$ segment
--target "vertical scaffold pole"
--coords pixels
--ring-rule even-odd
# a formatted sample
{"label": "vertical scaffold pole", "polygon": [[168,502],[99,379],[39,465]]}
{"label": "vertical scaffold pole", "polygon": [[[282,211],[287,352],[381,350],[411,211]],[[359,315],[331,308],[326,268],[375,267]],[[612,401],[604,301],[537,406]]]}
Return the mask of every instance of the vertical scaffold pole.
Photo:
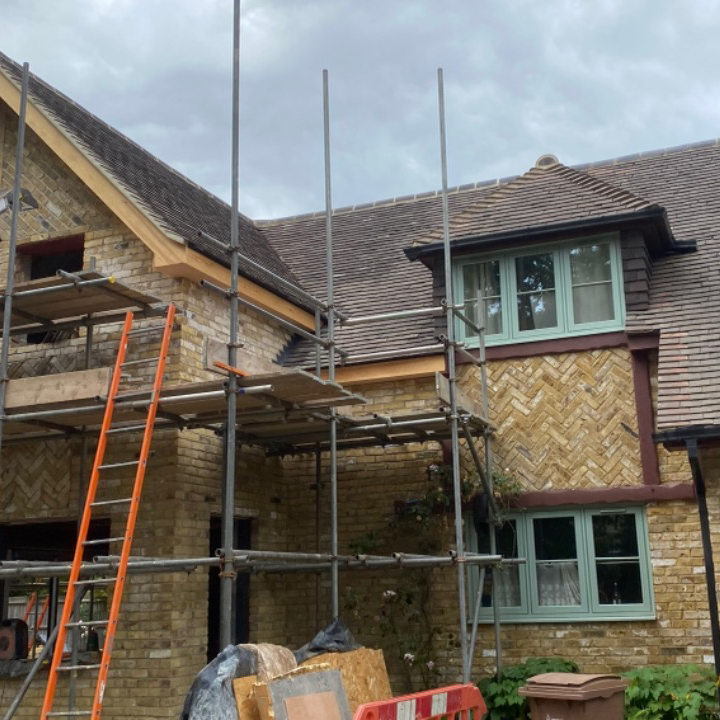
{"label": "vertical scaffold pole", "polygon": [[[335,379],[335,322],[332,233],[332,207],[330,145],[329,99],[328,82],[328,72],[325,68],[323,72],[324,157],[325,163],[326,236],[327,312],[328,334],[328,378],[332,383]],[[333,557],[331,573],[332,597],[332,619],[339,617],[339,598],[338,549],[338,500],[337,477],[337,423],[336,412],[334,408],[330,410],[330,473],[331,507],[331,553]]]}
{"label": "vertical scaffold pole", "polygon": [[[479,291],[477,297],[477,323],[482,329],[479,340],[479,354],[481,373],[482,406],[484,417],[489,421],[489,402],[485,337],[485,314],[483,296]],[[501,569],[497,567],[492,570],[492,583],[491,587],[493,614],[494,639],[496,654],[496,670],[499,678],[502,673],[502,655],[500,613],[497,574]],[[491,493],[493,490],[493,463],[490,428],[486,427],[484,433],[484,446],[487,480]],[[498,518],[492,517],[488,522],[489,537],[491,554],[497,554],[497,528]]]}
{"label": "vertical scaffold pole", "polygon": [[[220,580],[220,649],[233,642],[233,599],[236,576],[233,561],[234,537],[235,477],[237,396],[237,375],[229,372],[227,403],[226,460],[222,515],[222,531],[224,560]],[[240,0],[234,0],[233,36],[232,125],[232,158],[231,239],[230,243],[231,259],[230,332],[228,350],[229,366],[236,367],[237,363],[239,308],[238,298],[239,252],[239,117],[240,33]]]}
{"label": "vertical scaffold pole", "polygon": [[21,181],[26,122],[26,114],[29,78],[29,63],[23,63],[16,152],[15,172],[12,195],[12,212],[7,264],[7,278],[3,319],[3,329],[2,344],[0,352],[0,479],[2,475],[2,452],[3,430],[7,385],[9,379],[7,374],[10,342],[10,333],[12,313],[12,303],[14,288],[16,251],[19,215],[21,210]]}
{"label": "vertical scaffold pole", "polygon": [[[452,279],[451,252],[449,234],[449,222],[446,137],[443,70],[438,68],[438,86],[440,141],[442,180],[442,212],[445,282],[447,334],[447,366],[450,398],[453,483],[456,551],[459,557],[464,557],[464,545],[459,448],[459,434],[456,395],[456,385],[455,340],[454,297]],[[458,567],[458,593],[462,671],[463,682],[469,682],[470,668],[467,655],[467,640],[466,580],[464,562],[459,562]]]}

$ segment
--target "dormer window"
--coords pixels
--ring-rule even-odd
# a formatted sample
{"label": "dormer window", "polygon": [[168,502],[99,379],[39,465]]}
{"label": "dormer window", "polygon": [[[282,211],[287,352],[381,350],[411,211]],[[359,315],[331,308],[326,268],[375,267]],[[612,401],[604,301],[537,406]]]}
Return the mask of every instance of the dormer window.
{"label": "dormer window", "polygon": [[[487,343],[498,344],[589,334],[621,329],[624,324],[624,310],[621,257],[617,235],[606,235],[583,240],[522,248],[479,256],[472,256],[459,260],[455,268],[456,297],[465,302],[465,309],[474,321],[477,316],[478,294],[483,307]],[[471,345],[474,338],[466,333],[464,326],[458,326],[458,330]]]}

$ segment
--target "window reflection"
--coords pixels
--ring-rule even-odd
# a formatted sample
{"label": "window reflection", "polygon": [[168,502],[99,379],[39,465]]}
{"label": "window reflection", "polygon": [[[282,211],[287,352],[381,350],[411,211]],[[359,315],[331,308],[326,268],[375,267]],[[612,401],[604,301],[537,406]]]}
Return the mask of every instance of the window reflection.
{"label": "window reflection", "polygon": [[556,327],[558,323],[557,319],[554,258],[552,253],[542,253],[515,258],[517,293],[518,325],[520,331],[524,331]]}

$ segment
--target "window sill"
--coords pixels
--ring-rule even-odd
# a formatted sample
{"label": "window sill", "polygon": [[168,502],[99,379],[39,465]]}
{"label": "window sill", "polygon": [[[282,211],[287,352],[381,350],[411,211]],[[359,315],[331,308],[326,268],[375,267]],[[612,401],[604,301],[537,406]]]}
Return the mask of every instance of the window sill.
{"label": "window sill", "polygon": [[[628,615],[624,616],[610,615],[589,615],[546,617],[548,616],[501,617],[501,623],[504,625],[517,624],[567,624],[609,622],[641,622],[654,621],[657,619],[655,613],[646,613],[648,614]],[[492,618],[482,617],[479,621],[479,625],[491,625],[493,622]]]}
{"label": "window sill", "polygon": [[[611,332],[605,331],[577,336],[565,336],[552,339],[538,339],[533,341],[511,342],[486,346],[486,356],[489,361],[573,352],[579,352],[628,346],[628,337],[623,330]],[[478,351],[478,343],[468,344],[468,349],[475,355]],[[463,362],[462,358],[458,358],[459,363]]]}

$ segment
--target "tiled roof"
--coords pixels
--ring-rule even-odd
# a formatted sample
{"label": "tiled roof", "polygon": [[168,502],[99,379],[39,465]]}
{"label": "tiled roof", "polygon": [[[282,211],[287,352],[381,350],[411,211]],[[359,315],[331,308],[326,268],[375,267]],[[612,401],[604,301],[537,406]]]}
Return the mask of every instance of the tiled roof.
{"label": "tiled roof", "polygon": [[[413,238],[441,224],[441,197],[433,193],[428,195],[337,211],[333,219],[333,248],[335,295],[338,307],[354,316],[411,308],[429,307],[433,304],[432,275],[424,265],[408,261],[403,251]],[[258,222],[268,239],[310,292],[322,298],[326,298],[325,252],[325,215],[314,214],[282,220]],[[336,335],[337,345],[352,355],[389,350],[397,351],[436,343],[432,319],[428,317],[341,328]],[[495,186],[451,193],[449,204],[453,214],[461,212]],[[286,362],[312,364],[314,354],[303,342],[288,352]]]}
{"label": "tiled roof", "polygon": [[[558,225],[566,222],[615,216],[653,207],[654,204],[626,190],[615,187],[597,178],[558,163],[547,166],[537,166],[522,175],[487,194],[451,220],[450,233],[452,239],[521,232],[527,229]],[[436,230],[415,242],[436,242],[442,239],[442,230]]]}
{"label": "tiled roof", "polygon": [[666,208],[675,237],[682,242],[693,241],[697,242],[697,252],[687,255],[671,256],[656,261],[651,283],[650,306],[647,311],[627,317],[628,330],[660,329],[657,427],[663,429],[689,425],[720,425],[720,268],[720,140],[653,154],[622,159],[612,163],[587,168],[586,172],[630,191],[650,196]]}
{"label": "tiled roof", "polygon": [[[554,224],[585,217],[606,217],[660,206],[666,209],[673,236],[680,245],[697,245],[696,253],[666,256],[655,260],[649,310],[628,315],[626,328],[631,332],[660,331],[657,427],[720,423],[720,278],[720,140],[572,168],[559,165],[549,168],[534,168],[521,177],[451,189],[449,199],[453,237]],[[337,303],[353,315],[433,305],[432,273],[422,263],[409,263],[401,251],[414,243],[440,238],[441,202],[437,193],[337,210],[334,220],[334,250]],[[324,298],[324,218],[318,214],[260,223],[271,243],[310,290]],[[435,343],[435,330],[431,319],[354,327],[339,331],[338,344],[352,353],[394,350]],[[312,355],[302,344],[288,353],[289,362],[312,362]]]}
{"label": "tiled roof", "polygon": [[[188,242],[191,247],[227,266],[229,261],[214,246],[196,237],[199,229],[229,245],[232,209],[227,204],[168,166],[125,136],[99,119],[36,76],[31,74],[29,85],[30,100],[39,106],[80,148],[98,166],[171,237]],[[299,283],[251,220],[241,215],[239,234],[242,252],[269,270],[294,283]],[[249,268],[240,270],[243,274],[283,296],[288,294],[263,272]],[[0,68],[15,84],[20,85],[21,67],[0,52]]]}

